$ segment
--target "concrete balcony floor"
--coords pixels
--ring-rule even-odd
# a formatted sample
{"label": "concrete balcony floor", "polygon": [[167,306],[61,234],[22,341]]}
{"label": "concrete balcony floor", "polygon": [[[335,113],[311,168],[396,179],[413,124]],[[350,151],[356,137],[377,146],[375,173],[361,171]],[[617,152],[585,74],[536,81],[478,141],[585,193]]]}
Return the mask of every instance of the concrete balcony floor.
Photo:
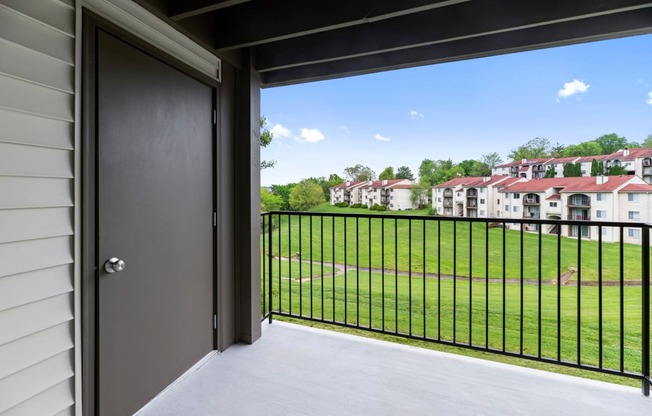
{"label": "concrete balcony floor", "polygon": [[194,415],[427,415],[592,415],[652,415],[652,399],[642,395],[640,389],[627,387],[470,358],[275,321],[271,326],[263,322],[263,337],[253,345],[236,345],[206,360],[202,365],[186,374],[183,378],[139,412],[139,416]]}

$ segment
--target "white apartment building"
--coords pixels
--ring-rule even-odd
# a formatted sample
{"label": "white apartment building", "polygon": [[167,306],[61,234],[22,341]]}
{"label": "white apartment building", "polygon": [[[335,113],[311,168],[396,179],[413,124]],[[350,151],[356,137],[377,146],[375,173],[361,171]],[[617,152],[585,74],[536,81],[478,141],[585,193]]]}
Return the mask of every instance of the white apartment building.
{"label": "white apartment building", "polygon": [[581,163],[582,176],[591,176],[591,167],[593,160],[602,162],[606,174],[611,167],[622,166],[626,175],[635,175],[641,178],[648,184],[652,184],[652,148],[635,148],[633,149],[623,149],[608,155],[599,155],[579,157],[524,159],[496,166],[492,170],[493,175],[538,179],[544,178],[546,171],[551,168],[555,169],[555,178],[563,178],[563,168],[566,163]]}
{"label": "white apartment building", "polygon": [[333,205],[340,202],[345,202],[350,205],[357,204],[365,204],[369,208],[375,205],[380,205],[384,206],[389,210],[407,210],[415,208],[411,201],[411,190],[414,184],[410,181],[405,179],[396,179],[392,180],[385,180],[354,182],[345,182],[330,188],[330,204]]}
{"label": "white apartment building", "polygon": [[493,196],[496,188],[502,187],[524,179],[514,178],[507,176],[493,176],[489,177],[462,177],[453,179],[434,187],[432,191],[432,206],[440,216],[459,216],[489,218],[499,216],[500,206],[500,200],[497,201]]}

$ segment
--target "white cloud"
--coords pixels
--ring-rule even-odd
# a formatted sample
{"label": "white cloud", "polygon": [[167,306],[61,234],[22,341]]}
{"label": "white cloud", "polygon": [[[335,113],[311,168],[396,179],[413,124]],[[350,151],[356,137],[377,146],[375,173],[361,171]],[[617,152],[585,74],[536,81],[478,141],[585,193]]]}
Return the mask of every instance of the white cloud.
{"label": "white cloud", "polygon": [[274,136],[279,137],[288,138],[286,137],[291,137],[291,132],[289,129],[278,123],[272,127],[270,131]]}
{"label": "white cloud", "polygon": [[391,138],[387,137],[385,137],[379,134],[375,134],[375,139],[380,141],[384,141],[386,142],[391,140]]}
{"label": "white cloud", "polygon": [[410,110],[410,116],[413,118],[423,118],[425,117],[424,114],[421,113],[415,110]]}
{"label": "white cloud", "polygon": [[345,133],[345,134],[349,135],[351,134],[351,130],[346,126],[342,125],[338,127],[340,128],[339,129]]}
{"label": "white cloud", "polygon": [[652,105],[652,91],[648,93],[648,97],[646,101],[647,104]]}
{"label": "white cloud", "polygon": [[566,98],[574,95],[580,93],[585,93],[589,89],[590,85],[586,84],[583,82],[573,78],[573,81],[566,83],[564,83],[564,87],[558,91],[557,95],[560,97]]}
{"label": "white cloud", "polygon": [[302,128],[300,137],[295,137],[295,140],[306,143],[316,143],[324,140],[325,136],[317,129],[312,129]]}

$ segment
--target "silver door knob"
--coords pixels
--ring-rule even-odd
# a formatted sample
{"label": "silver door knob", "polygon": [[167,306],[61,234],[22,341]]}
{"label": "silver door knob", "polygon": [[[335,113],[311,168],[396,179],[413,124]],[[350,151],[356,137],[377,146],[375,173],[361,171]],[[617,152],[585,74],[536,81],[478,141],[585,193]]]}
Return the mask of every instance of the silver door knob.
{"label": "silver door knob", "polygon": [[124,261],[119,259],[115,257],[113,257],[106,261],[106,262],[104,266],[106,272],[111,273],[120,272],[124,270],[125,266],[126,266]]}

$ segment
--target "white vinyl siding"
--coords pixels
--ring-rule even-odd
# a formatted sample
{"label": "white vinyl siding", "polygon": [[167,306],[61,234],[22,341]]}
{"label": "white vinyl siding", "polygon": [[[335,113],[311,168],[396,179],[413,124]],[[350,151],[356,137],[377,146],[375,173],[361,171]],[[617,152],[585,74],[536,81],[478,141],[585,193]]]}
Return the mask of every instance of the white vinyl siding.
{"label": "white vinyl siding", "polygon": [[0,393],[0,415],[74,414],[74,274],[73,270],[74,224],[74,100],[75,12],[73,0],[0,0],[0,136]]}

